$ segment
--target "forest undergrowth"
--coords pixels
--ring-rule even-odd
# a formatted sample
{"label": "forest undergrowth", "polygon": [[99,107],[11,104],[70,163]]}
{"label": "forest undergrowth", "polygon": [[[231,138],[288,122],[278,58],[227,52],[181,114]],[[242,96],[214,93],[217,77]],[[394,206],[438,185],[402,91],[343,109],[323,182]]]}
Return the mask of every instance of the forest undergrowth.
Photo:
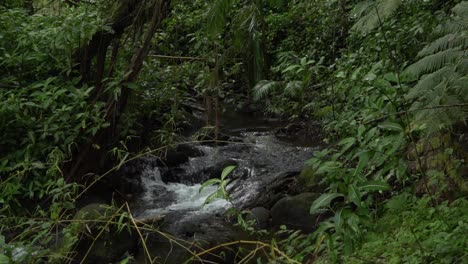
{"label": "forest undergrowth", "polygon": [[[86,263],[87,255],[92,255],[100,238],[117,234],[135,234],[148,263],[158,263],[146,246],[146,233],[156,232],[193,254],[190,263],[234,244],[240,257],[237,263],[468,263],[468,204],[466,199],[468,171],[465,162],[468,157],[467,121],[468,111],[468,2],[457,0],[313,0],[237,0],[193,1],[171,0],[79,1],[5,0],[0,6],[0,263]],[[295,123],[318,121],[323,129],[325,147],[317,151],[304,165],[302,179],[307,187],[324,186],[324,192],[311,204],[310,213],[327,216],[313,233],[304,233],[283,227],[273,235],[256,229],[238,212],[238,224],[259,239],[232,242],[208,249],[194,248],[190,243],[163,233],[150,224],[134,219],[125,197],[117,197],[97,215],[78,216],[80,198],[128,162],[146,155],[161,155],[182,141],[181,134],[194,123],[190,108],[198,102],[207,110],[205,125],[219,132],[218,114],[227,111],[252,109],[254,113]],[[132,263],[134,255],[117,256],[117,263]],[[216,179],[219,184],[223,189],[224,179]]]}

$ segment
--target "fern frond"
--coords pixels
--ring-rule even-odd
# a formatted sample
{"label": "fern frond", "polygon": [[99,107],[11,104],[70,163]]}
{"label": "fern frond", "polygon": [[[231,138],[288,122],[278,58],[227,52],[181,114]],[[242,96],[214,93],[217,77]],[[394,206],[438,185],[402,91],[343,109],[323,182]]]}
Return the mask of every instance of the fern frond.
{"label": "fern frond", "polygon": [[427,56],[423,58],[417,62],[409,66],[405,71],[406,73],[410,73],[418,77],[423,74],[435,71],[441,68],[450,63],[454,63],[462,58],[466,52],[462,50],[456,49],[450,49],[431,55]]}
{"label": "fern frond", "polygon": [[434,87],[438,85],[445,79],[447,75],[452,73],[454,71],[453,67],[447,66],[434,72],[426,75],[411,89],[405,97],[409,100],[416,99],[421,95],[429,92],[434,89]]}
{"label": "fern frond", "polygon": [[356,4],[352,10],[351,9],[350,15],[357,18],[363,17],[361,16],[368,11],[370,7],[372,7],[374,3],[374,1],[370,0],[364,0],[366,1],[362,1]]}
{"label": "fern frond", "polygon": [[468,108],[463,106],[468,100],[467,89],[468,91],[468,52],[466,51],[468,47],[468,22],[466,18],[468,14],[468,1],[464,1],[452,9],[455,15],[448,21],[439,27],[434,33],[445,34],[428,45],[419,52],[418,56],[422,58],[417,62],[409,66],[405,71],[406,74],[411,73],[418,77],[423,75],[419,82],[410,90],[406,97],[407,99],[416,100],[410,109],[415,112],[413,118],[413,123],[418,127],[424,127],[429,134],[441,129],[449,127],[458,122],[467,122]]}
{"label": "fern frond", "polygon": [[253,89],[253,96],[254,100],[260,100],[266,97],[281,86],[281,82],[267,80],[263,80],[259,82],[258,82]]}
{"label": "fern frond", "polygon": [[438,33],[440,35],[448,34],[452,33],[456,34],[460,34],[460,32],[467,31],[468,29],[468,22],[464,22],[460,20],[451,20],[453,21],[448,21],[442,25],[437,28],[436,33]]}
{"label": "fern frond", "polygon": [[294,97],[298,97],[302,95],[303,93],[304,86],[302,81],[290,81],[292,82],[288,82],[284,90],[284,94],[287,95]]}
{"label": "fern frond", "polygon": [[213,4],[210,7],[207,13],[207,31],[209,35],[213,37],[221,33],[225,26],[226,17],[233,6],[238,0],[215,0]]}
{"label": "fern frond", "polygon": [[450,34],[448,34],[436,40],[419,52],[417,56],[422,57],[437,53],[438,52],[449,49],[456,49],[463,50],[468,48],[468,36],[464,35]]}
{"label": "fern frond", "polygon": [[466,19],[468,16],[468,1],[463,1],[453,7],[452,10],[453,13],[458,16]]}
{"label": "fern frond", "polygon": [[366,34],[370,32],[374,29],[378,27],[381,22],[383,22],[394,14],[398,9],[402,3],[402,0],[378,0],[374,5],[366,8],[366,10],[369,10],[368,13],[363,16],[353,25],[352,30],[358,31],[364,34]]}

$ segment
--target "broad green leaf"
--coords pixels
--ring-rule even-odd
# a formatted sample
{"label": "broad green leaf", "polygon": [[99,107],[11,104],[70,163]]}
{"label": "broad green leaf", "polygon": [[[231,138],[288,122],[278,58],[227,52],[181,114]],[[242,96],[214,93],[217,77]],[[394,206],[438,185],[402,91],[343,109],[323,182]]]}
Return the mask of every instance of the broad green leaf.
{"label": "broad green leaf", "polygon": [[225,168],[224,168],[222,172],[221,179],[223,180],[237,167],[235,166],[229,166]]}
{"label": "broad green leaf", "polygon": [[328,161],[321,164],[320,165],[316,172],[316,174],[328,173],[332,173],[339,169],[342,163],[337,161]]}
{"label": "broad green leaf", "polygon": [[366,191],[381,191],[390,190],[391,188],[391,186],[387,183],[383,181],[369,181],[360,185],[359,186],[359,190]]}
{"label": "broad green leaf", "polygon": [[343,197],[343,195],[338,193],[325,193],[327,194],[323,194],[318,198],[314,201],[310,209],[310,214],[314,214],[319,212],[319,209],[330,205],[331,201],[339,197]]}
{"label": "broad green leaf", "polygon": [[364,151],[359,154],[359,161],[357,166],[353,174],[353,177],[360,174],[363,169],[365,168],[368,163],[370,156],[370,151]]}
{"label": "broad green leaf", "polygon": [[359,190],[354,184],[350,184],[348,188],[348,199],[357,205],[357,206],[361,206],[361,195]]}
{"label": "broad green leaf", "polygon": [[335,231],[338,233],[341,233],[342,231],[342,227],[343,221],[342,214],[343,208],[340,208],[335,214],[333,218],[334,220],[335,227]]}
{"label": "broad green leaf", "polygon": [[356,141],[356,138],[352,137],[349,137],[342,140],[337,144],[344,147],[342,149],[340,152],[340,156],[346,152]]}
{"label": "broad green leaf", "polygon": [[8,256],[1,254],[0,255],[0,264],[9,264],[10,262],[10,258]]}
{"label": "broad green leaf", "polygon": [[294,69],[300,68],[300,65],[292,65],[288,67],[281,72],[285,73],[289,71],[296,70]]}
{"label": "broad green leaf", "polygon": [[222,182],[220,179],[216,178],[215,179],[211,179],[203,183],[199,190],[199,194],[200,193],[208,186],[215,185],[213,184],[218,184]]}
{"label": "broad green leaf", "polygon": [[362,138],[364,131],[365,133],[366,127],[362,125],[361,125],[358,127],[358,138],[360,139]]}
{"label": "broad green leaf", "polygon": [[402,132],[403,131],[403,127],[399,124],[394,122],[386,121],[378,125],[378,127],[383,129],[386,130]]}

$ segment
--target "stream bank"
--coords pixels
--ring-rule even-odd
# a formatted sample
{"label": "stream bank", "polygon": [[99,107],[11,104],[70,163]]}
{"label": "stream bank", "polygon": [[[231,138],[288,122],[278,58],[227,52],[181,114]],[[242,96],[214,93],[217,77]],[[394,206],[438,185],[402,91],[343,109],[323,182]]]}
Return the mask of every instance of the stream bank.
{"label": "stream bank", "polygon": [[[249,212],[246,220],[255,220],[257,228],[273,230],[284,224],[293,229],[312,231],[320,218],[308,214],[311,203],[319,194],[307,193],[307,189],[297,180],[304,164],[320,146],[318,125],[313,126],[302,124],[287,124],[274,120],[262,119],[249,116],[230,116],[222,117],[222,134],[225,140],[220,145],[209,142],[190,142],[191,137],[187,138],[187,142],[179,145],[162,160],[157,157],[144,157],[129,163],[122,167],[119,173],[123,178],[126,191],[131,194],[130,207],[136,219],[164,219],[156,224],[158,230],[163,233],[148,232],[146,246],[151,254],[158,259],[158,263],[182,263],[192,256],[188,249],[195,251],[233,241],[249,239],[256,239],[234,224],[233,220],[225,215],[230,208]],[[210,186],[199,192],[202,183],[210,179],[219,178],[223,169],[228,166],[237,166],[229,177],[230,182],[227,188],[230,201],[219,199],[207,204],[205,202],[208,196],[217,190],[217,186]],[[207,257],[216,263],[229,263],[236,258],[228,254],[222,259],[212,255]],[[136,263],[145,263],[146,254],[140,245]],[[162,233],[170,235],[175,241]]]}

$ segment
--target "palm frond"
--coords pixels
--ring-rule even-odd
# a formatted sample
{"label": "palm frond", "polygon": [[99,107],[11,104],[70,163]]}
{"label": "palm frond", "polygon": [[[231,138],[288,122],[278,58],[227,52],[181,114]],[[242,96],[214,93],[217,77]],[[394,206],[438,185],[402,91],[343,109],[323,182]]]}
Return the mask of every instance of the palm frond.
{"label": "palm frond", "polygon": [[366,13],[360,17],[358,21],[353,25],[352,30],[360,32],[366,34],[370,32],[377,27],[378,27],[381,22],[383,22],[394,14],[398,9],[402,3],[402,0],[378,0],[373,4],[369,4],[362,3],[363,7],[365,7],[365,11],[360,13]]}

